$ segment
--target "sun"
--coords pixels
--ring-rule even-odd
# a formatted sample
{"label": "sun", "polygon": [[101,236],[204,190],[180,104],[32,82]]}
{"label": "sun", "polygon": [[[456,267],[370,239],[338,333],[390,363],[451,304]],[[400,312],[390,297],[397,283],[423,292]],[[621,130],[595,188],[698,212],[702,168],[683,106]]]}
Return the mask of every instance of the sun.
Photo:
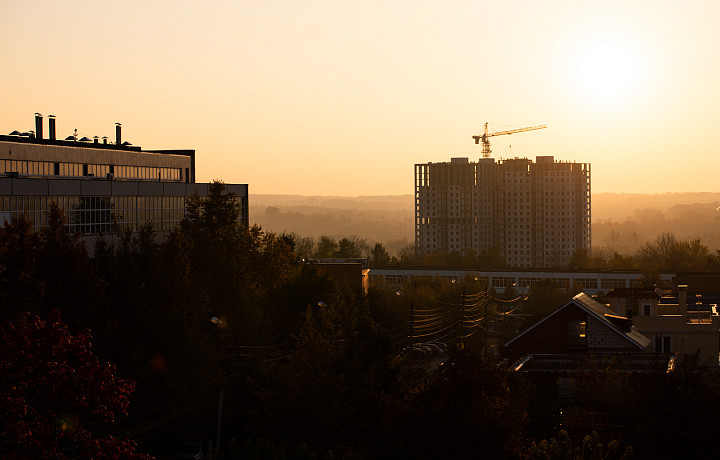
{"label": "sun", "polygon": [[639,42],[632,37],[615,30],[601,30],[599,31],[589,31],[576,37],[570,51],[566,68],[567,72],[566,79],[576,98],[594,105],[614,105],[631,102],[642,90],[643,81],[646,81],[646,58],[641,49]]}
{"label": "sun", "polygon": [[627,91],[633,83],[636,71],[632,60],[628,53],[617,43],[603,42],[589,43],[577,59],[574,66],[575,75],[579,89],[600,96],[610,96]]}

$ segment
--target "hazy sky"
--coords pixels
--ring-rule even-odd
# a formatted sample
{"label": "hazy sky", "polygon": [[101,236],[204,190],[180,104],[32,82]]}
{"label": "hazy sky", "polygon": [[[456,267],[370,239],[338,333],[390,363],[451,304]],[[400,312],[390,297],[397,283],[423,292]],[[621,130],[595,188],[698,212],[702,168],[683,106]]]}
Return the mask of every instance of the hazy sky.
{"label": "hazy sky", "polygon": [[552,156],[558,159],[592,163],[593,192],[641,192],[717,191],[720,145],[720,3],[716,1],[581,1],[577,0],[503,1],[180,1],[65,1],[3,0],[0,4],[0,52],[4,58],[0,75],[0,132],[34,129],[33,112],[57,115],[58,136],[66,137],[76,128],[83,135],[114,136],[114,122],[123,123],[123,138],[146,149],[193,148],[197,151],[197,179],[250,184],[250,192],[357,196],[413,193],[413,164],[461,157],[480,158],[481,148],[470,139],[488,122],[494,131],[544,124],[549,129],[491,138],[494,158]]}

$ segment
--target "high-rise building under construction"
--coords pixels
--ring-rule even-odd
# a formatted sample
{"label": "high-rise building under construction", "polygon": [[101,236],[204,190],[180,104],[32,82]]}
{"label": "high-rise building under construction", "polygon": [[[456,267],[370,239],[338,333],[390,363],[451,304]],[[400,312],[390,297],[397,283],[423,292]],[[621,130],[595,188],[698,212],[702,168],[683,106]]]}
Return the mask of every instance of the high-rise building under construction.
{"label": "high-rise building under construction", "polygon": [[490,157],[469,163],[468,158],[452,158],[450,162],[415,164],[415,244],[418,254],[424,256],[435,253],[457,252],[464,255],[472,251],[478,253],[495,248],[508,266],[520,268],[545,268],[566,266],[575,251],[582,248],[591,249],[591,223],[590,164],[558,161],[551,156],[538,156],[533,164],[531,159],[519,158],[496,161]]}

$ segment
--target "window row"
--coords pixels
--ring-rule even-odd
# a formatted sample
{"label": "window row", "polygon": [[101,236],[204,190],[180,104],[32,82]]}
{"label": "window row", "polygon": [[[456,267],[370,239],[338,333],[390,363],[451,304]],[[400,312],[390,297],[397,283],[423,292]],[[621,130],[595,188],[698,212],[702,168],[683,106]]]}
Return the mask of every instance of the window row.
{"label": "window row", "polygon": [[0,198],[0,224],[19,218],[23,214],[32,221],[36,231],[47,224],[47,216],[52,203],[57,203],[60,208],[64,210],[65,223],[68,233],[78,233],[86,234],[109,233],[120,230],[137,229],[150,223],[155,231],[162,231],[174,229],[184,217],[185,203],[184,197],[135,196],[130,197],[104,196],[80,197],[76,196],[6,196]]}
{"label": "window row", "polygon": [[100,177],[105,178],[109,174],[113,174],[114,178],[122,179],[143,180],[182,181],[182,172],[180,168],[132,166],[120,165],[92,164],[18,160],[0,160],[0,174],[13,173],[24,176],[34,176],[38,177],[47,176],[78,177]]}

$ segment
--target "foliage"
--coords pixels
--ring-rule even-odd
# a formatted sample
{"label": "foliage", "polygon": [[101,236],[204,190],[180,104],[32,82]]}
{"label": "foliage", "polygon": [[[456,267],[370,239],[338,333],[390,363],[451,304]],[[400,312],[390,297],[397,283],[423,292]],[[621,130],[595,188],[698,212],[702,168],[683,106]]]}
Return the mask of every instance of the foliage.
{"label": "foliage", "polygon": [[672,270],[676,271],[687,270],[697,271],[714,270],[720,267],[720,251],[716,254],[711,254],[706,246],[697,238],[686,240],[678,239],[672,232],[662,232],[653,240],[640,245],[634,253],[624,255],[606,248],[595,248],[591,251],[581,248],[575,251],[569,263],[570,268],[589,269],[629,269],[640,268],[645,271],[658,270]]}
{"label": "foliage", "polygon": [[338,258],[356,258],[367,257],[370,251],[367,241],[353,235],[354,236],[342,238],[338,243],[338,249],[335,255]]}
{"label": "foliage", "polygon": [[53,308],[59,308],[71,324],[86,324],[89,318],[99,319],[104,317],[105,293],[104,283],[97,275],[84,244],[77,235],[69,235],[63,226],[64,218],[62,211],[54,203],[48,213],[48,224],[39,231],[34,231],[32,222],[28,221],[25,215],[20,216],[0,229],[0,294],[1,320],[11,320],[28,310],[46,317]]}
{"label": "foliage", "polygon": [[523,387],[513,380],[513,376],[495,366],[485,358],[474,352],[456,350],[451,352],[450,358],[436,375],[416,375],[414,385],[408,384],[402,398],[396,401],[387,423],[394,438],[408,458],[501,458],[512,455],[522,443],[523,429],[527,415],[525,411],[525,400]]}
{"label": "foliage", "polygon": [[[284,439],[292,443],[306,441],[323,451],[331,448],[339,452],[364,450],[364,440],[371,439],[381,440],[383,436],[378,425],[379,405],[389,373],[390,357],[389,340],[376,329],[363,302],[346,292],[340,290],[319,305],[307,305],[303,327],[294,335],[296,342],[295,350],[286,363],[278,365],[274,370],[271,384],[262,389],[263,408],[256,423],[260,430],[270,430],[277,433],[285,433]],[[340,445],[328,441],[332,439],[342,441]]]}
{"label": "foliage", "polygon": [[643,245],[638,252],[638,258],[643,267],[652,268],[661,268],[673,270],[691,270],[700,268],[704,268],[707,263],[708,254],[708,248],[700,243],[700,239],[686,240],[679,240],[671,233],[665,233],[659,234],[654,242]]}
{"label": "foliage", "polygon": [[543,279],[533,285],[529,291],[527,300],[524,305],[523,311],[532,315],[530,321],[526,322],[526,326],[530,325],[556,309],[571,299],[575,295],[582,290],[577,286],[570,289],[559,287],[554,281],[547,279]]}
{"label": "foliage", "polygon": [[500,247],[494,246],[482,250],[479,254],[472,250],[462,253],[455,251],[434,253],[423,256],[417,255],[414,245],[410,244],[403,248],[400,252],[400,260],[399,262],[401,266],[420,266],[443,267],[456,267],[479,268],[483,269],[502,268],[507,266],[501,256]]}
{"label": "foliage", "polygon": [[[302,259],[323,253],[333,257],[368,256],[373,266],[431,263],[490,268],[502,265],[497,247],[475,254],[452,253],[418,259],[411,244],[400,252],[400,261],[391,257],[385,244],[370,245],[358,237],[312,239],[288,233],[278,234],[239,224],[237,203],[220,182],[210,186],[208,197],[190,197],[185,221],[161,242],[147,227],[98,239],[92,259],[78,237],[64,233],[61,212],[55,211],[47,228],[37,233],[25,218],[16,218],[0,231],[0,302],[5,320],[30,310],[44,318],[55,304],[60,308],[73,338],[84,337],[83,324],[95,331],[94,350],[138,383],[130,415],[133,434],[147,440],[176,429],[213,436],[217,421],[217,394],[224,391],[221,451],[232,458],[282,457],[363,458],[369,457],[418,458],[497,457],[527,455],[521,444],[553,434],[557,418],[553,389],[541,388],[532,400],[523,382],[479,355],[485,334],[476,334],[435,374],[396,358],[408,327],[409,308],[443,310],[449,319],[462,314],[462,303],[483,289],[477,280],[415,279],[403,288],[403,298],[386,286],[372,286],[366,295],[345,290]],[[596,439],[617,439],[658,457],[664,452],[652,445],[655,436],[671,439],[676,433],[683,437],[673,454],[713,452],[710,441],[687,446],[692,432],[712,441],[714,413],[720,410],[717,374],[699,370],[687,359],[675,375],[617,386],[613,375],[598,369],[577,383],[576,407],[566,409],[563,426],[573,438],[596,430],[601,438],[589,437],[588,453],[609,452]],[[58,430],[52,419],[40,420],[33,434],[49,439],[35,444],[69,449],[70,432],[83,433],[94,420],[91,390],[85,407],[56,413],[77,415],[69,429]],[[116,457],[132,451],[132,443],[108,437],[123,432],[111,427],[75,442],[87,457]],[[578,292],[544,281],[534,284],[525,307],[538,318]],[[669,259],[695,254],[711,268],[718,258],[694,243],[668,237],[653,246],[681,248]],[[576,254],[577,264],[638,264],[640,258],[596,251]],[[496,317],[514,302],[476,304],[475,317]],[[657,267],[643,268],[649,282],[657,276]],[[64,401],[39,398],[30,402],[48,405]],[[508,287],[504,296],[515,298],[518,292]],[[109,403],[104,406],[115,414],[122,413]],[[231,439],[251,440],[240,446]],[[46,433],[63,434],[61,441]],[[538,398],[545,404],[527,405]],[[485,319],[482,326],[496,327]]]}
{"label": "foliage", "polygon": [[371,252],[370,257],[370,267],[384,267],[390,265],[391,259],[384,245],[378,242],[375,245]]}
{"label": "foliage", "polygon": [[590,434],[585,436],[580,446],[573,448],[573,444],[567,432],[561,429],[555,438],[549,440],[543,440],[538,443],[533,443],[529,448],[525,456],[527,459],[536,460],[626,460],[632,459],[633,451],[632,447],[628,446],[621,453],[618,441],[614,440],[609,442],[606,449],[600,442],[598,433],[594,431]]}
{"label": "foliage", "polygon": [[112,422],[118,414],[125,414],[129,404],[129,396],[134,388],[134,381],[115,376],[115,368],[107,363],[101,363],[91,350],[90,331],[86,329],[75,335],[70,334],[67,326],[60,321],[59,312],[53,311],[48,321],[41,320],[37,315],[28,313],[17,319],[0,324],[0,366],[4,370],[0,377],[0,446],[5,458],[39,458],[62,457],[62,447],[79,444],[86,453],[95,452],[105,458],[149,458],[141,454],[134,453],[134,443],[127,441],[118,441],[112,438],[94,439],[85,426],[89,422]]}
{"label": "foliage", "polygon": [[[632,442],[639,450],[642,442],[642,451],[647,453],[650,458],[710,458],[720,456],[720,449],[715,441],[715,434],[719,428],[716,415],[720,409],[720,376],[717,369],[699,366],[698,353],[687,355],[680,355],[673,372],[651,382],[645,386],[642,398],[638,397],[634,402],[638,414],[644,414],[634,422],[637,441]],[[672,439],[673,442],[657,444],[656,439]]]}

